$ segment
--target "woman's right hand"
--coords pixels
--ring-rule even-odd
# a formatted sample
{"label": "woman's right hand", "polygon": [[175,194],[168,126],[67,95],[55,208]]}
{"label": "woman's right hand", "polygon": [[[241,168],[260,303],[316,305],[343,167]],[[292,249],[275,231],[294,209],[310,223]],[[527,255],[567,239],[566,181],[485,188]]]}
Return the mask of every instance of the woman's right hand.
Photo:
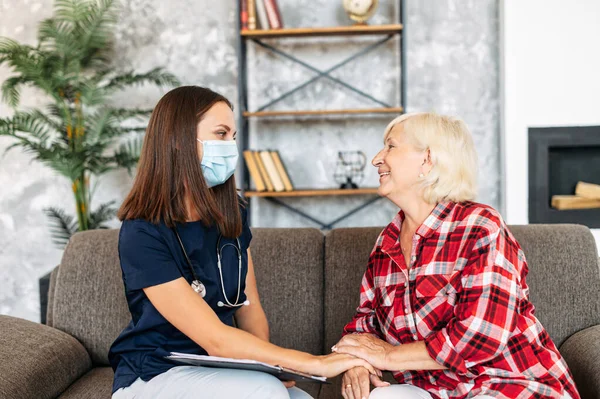
{"label": "woman's right hand", "polygon": [[372,383],[374,387],[385,387],[391,385],[387,382],[381,380],[379,375],[371,375],[368,370],[363,367],[355,367],[345,372],[342,379],[341,393],[344,399],[359,399],[368,398],[370,394],[370,384]]}
{"label": "woman's right hand", "polygon": [[350,355],[344,354],[333,353],[328,355],[317,356],[317,361],[314,367],[311,368],[311,374],[315,375],[324,376],[328,378],[334,377],[352,368],[361,366],[368,370],[372,374],[381,375],[381,372],[364,360]]}

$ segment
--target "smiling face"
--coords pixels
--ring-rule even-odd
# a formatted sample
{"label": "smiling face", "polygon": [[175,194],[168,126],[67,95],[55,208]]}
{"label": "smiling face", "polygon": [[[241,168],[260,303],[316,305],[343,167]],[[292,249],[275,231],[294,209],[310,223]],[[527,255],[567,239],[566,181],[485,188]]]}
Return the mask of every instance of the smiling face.
{"label": "smiling face", "polygon": [[384,147],[374,158],[372,162],[373,166],[378,167],[379,181],[380,185],[378,189],[378,194],[391,199],[395,199],[419,194],[419,188],[420,174],[426,175],[431,169],[431,163],[428,150],[423,151],[419,150],[409,141],[407,136],[404,131],[404,123],[396,124],[385,138]]}
{"label": "smiling face", "polygon": [[[202,141],[215,140],[222,140],[227,141],[236,139],[237,133],[234,114],[231,108],[225,103],[221,101],[212,106],[203,116],[201,121],[197,124],[197,138]],[[203,151],[203,144],[197,141],[199,159],[202,159]]]}

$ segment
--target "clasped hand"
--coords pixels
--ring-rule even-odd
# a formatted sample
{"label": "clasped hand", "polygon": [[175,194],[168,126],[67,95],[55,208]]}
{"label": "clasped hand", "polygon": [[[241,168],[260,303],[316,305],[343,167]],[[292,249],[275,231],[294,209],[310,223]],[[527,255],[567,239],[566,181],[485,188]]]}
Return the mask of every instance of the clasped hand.
{"label": "clasped hand", "polygon": [[337,344],[332,347],[332,351],[338,353],[349,354],[365,360],[374,367],[380,370],[386,370],[388,364],[389,356],[394,347],[394,346],[372,334],[351,334],[343,337]]}
{"label": "clasped hand", "polygon": [[362,367],[356,367],[347,371],[343,376],[341,394],[346,399],[357,399],[368,398],[370,391],[370,383],[375,387],[382,387],[389,386],[389,383],[383,381],[378,377],[381,376],[380,370],[386,370],[388,357],[393,347],[392,345],[371,334],[352,334],[344,337],[335,345],[332,347],[332,351],[339,353],[349,354],[365,360],[378,370],[377,375],[370,374],[367,370]]}

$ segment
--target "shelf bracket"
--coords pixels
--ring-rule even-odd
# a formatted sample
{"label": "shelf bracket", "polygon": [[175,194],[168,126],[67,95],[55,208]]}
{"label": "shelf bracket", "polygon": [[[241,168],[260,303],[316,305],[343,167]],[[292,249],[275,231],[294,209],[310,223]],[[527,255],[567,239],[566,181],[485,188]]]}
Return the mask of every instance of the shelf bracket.
{"label": "shelf bracket", "polygon": [[333,226],[363,209],[383,198],[384,197],[377,196],[374,198],[370,199],[362,204],[352,209],[330,222],[326,222],[319,220],[297,208],[295,208],[277,198],[273,197],[262,197],[269,201],[285,208],[292,212],[297,214],[307,219],[320,226],[321,230],[331,230]]}
{"label": "shelf bracket", "polygon": [[361,90],[337,78],[330,75],[333,71],[345,65],[353,60],[362,56],[381,46],[395,36],[390,34],[383,39],[363,49],[347,58],[335,65],[323,71],[275,47],[265,43],[258,39],[252,39],[253,42],[263,47],[312,71],[318,75],[310,79],[286,92],[275,99],[259,107],[255,112],[260,112],[307,86],[320,78],[326,78],[333,81],[354,92],[377,103],[386,108],[392,108],[392,105],[380,100]]}

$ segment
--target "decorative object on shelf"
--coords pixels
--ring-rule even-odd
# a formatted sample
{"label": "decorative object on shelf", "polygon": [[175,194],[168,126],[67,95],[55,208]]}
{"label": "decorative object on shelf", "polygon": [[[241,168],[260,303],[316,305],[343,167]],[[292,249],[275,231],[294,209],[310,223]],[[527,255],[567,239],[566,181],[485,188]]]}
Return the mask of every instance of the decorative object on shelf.
{"label": "decorative object on shelf", "polygon": [[357,189],[359,184],[364,177],[364,169],[366,165],[366,155],[361,151],[339,151],[336,167],[334,174],[334,178],[337,183],[340,184],[340,189]]}
{"label": "decorative object on shelf", "polygon": [[368,19],[372,17],[376,10],[378,5],[378,0],[343,0],[343,5],[346,12],[350,19],[354,21],[360,25],[364,25]]}
{"label": "decorative object on shelf", "polygon": [[[50,220],[52,241],[62,249],[74,232],[107,227],[104,223],[113,218],[115,212],[114,201],[99,205],[92,211],[91,206],[94,187],[90,188],[90,177],[96,178],[109,172],[123,168],[130,171],[137,163],[146,121],[152,110],[145,109],[115,108],[110,97],[120,90],[146,83],[162,86],[178,85],[179,81],[171,74],[157,68],[145,73],[126,72],[120,73],[114,71],[109,57],[118,8],[113,0],[93,1],[71,0],[55,2],[53,17],[42,21],[39,26],[39,44],[32,46],[20,43],[8,38],[0,37],[0,65],[5,64],[11,69],[12,76],[2,83],[2,97],[15,111],[12,117],[0,118],[0,136],[12,137],[15,142],[8,149],[19,147],[34,158],[69,180],[75,199],[76,218],[59,208],[53,207],[44,210]],[[20,99],[20,90],[23,86],[34,87],[47,96],[48,106],[44,109],[16,109]]]}

